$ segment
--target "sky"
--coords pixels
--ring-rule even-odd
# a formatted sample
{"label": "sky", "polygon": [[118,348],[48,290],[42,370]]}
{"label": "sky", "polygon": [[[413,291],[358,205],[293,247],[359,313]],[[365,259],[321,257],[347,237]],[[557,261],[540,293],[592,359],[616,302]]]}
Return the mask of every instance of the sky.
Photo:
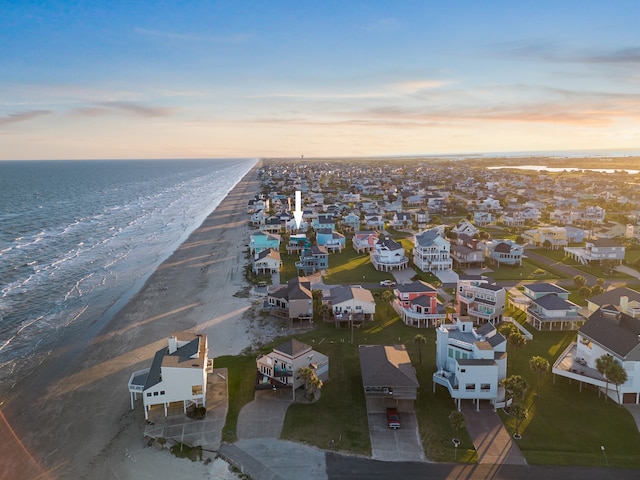
{"label": "sky", "polygon": [[401,1],[240,1],[126,1],[62,1],[0,0],[0,159],[170,158],[430,155],[493,152],[640,148],[640,0]]}

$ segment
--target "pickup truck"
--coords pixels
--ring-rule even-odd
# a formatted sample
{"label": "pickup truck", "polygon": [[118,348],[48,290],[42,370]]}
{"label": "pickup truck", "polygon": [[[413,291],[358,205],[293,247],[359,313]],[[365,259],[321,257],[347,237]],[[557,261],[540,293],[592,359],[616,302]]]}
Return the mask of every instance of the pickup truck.
{"label": "pickup truck", "polygon": [[395,429],[399,429],[400,425],[399,416],[396,408],[394,408],[390,407],[386,409],[388,428]]}

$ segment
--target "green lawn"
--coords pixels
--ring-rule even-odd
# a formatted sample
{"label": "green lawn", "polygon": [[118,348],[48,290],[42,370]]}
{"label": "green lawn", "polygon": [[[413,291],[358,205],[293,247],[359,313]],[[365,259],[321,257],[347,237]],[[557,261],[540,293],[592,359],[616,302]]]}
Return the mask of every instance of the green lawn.
{"label": "green lawn", "polygon": [[[519,374],[526,378],[530,386],[526,402],[530,417],[519,427],[523,438],[517,442],[530,464],[538,464],[604,466],[600,445],[605,445],[610,465],[631,468],[640,467],[640,434],[629,412],[611,401],[605,402],[604,397],[598,398],[597,389],[584,386],[580,393],[578,383],[557,376],[554,384],[550,373],[541,381],[537,396],[535,391],[536,379],[528,365],[529,359],[535,355],[543,356],[552,364],[557,357],[576,336],[576,332],[534,332],[534,339],[514,355],[510,353],[508,374]],[[513,420],[502,413],[507,429],[511,432],[515,431]]]}
{"label": "green lawn", "polygon": [[550,279],[555,279],[560,278],[556,274],[551,272],[542,266],[536,264],[528,259],[524,259],[522,267],[518,266],[503,265],[499,268],[493,265],[488,266],[494,271],[488,272],[485,274],[496,281],[516,280],[514,281],[525,280],[531,280],[542,281]]}
{"label": "green lawn", "polygon": [[[386,304],[380,303],[380,290],[375,290],[373,295],[378,303],[375,321],[353,331],[353,344],[350,329],[335,329],[333,325],[317,322],[315,330],[294,336],[330,357],[330,380],[325,383],[320,400],[311,405],[295,404],[288,409],[281,437],[326,449],[369,455],[371,451],[365,403],[361,380],[358,352],[358,344],[405,344],[409,353],[421,386],[415,405],[421,437],[427,458],[437,461],[453,461],[455,450],[451,443],[454,433],[447,418],[455,406],[445,389],[438,386],[435,395],[432,390],[432,375],[435,370],[435,330],[407,328]],[[533,332],[535,338],[517,352],[510,352],[508,374],[521,374],[531,385],[526,402],[530,415],[520,428],[522,439],[517,442],[530,464],[603,466],[603,457],[599,445],[605,445],[610,466],[640,469],[640,435],[629,413],[614,403],[598,397],[597,390],[585,386],[580,393],[578,384],[558,376],[554,384],[550,372],[541,382],[536,393],[536,379],[527,364],[532,355],[541,355],[551,363],[576,336],[575,332]],[[255,377],[255,355],[217,358],[214,365],[229,368],[229,411],[223,433],[223,441],[235,441],[237,417],[241,407],[253,398],[253,384]],[[462,444],[457,453],[457,461],[475,462],[477,457],[467,432],[457,432]],[[418,334],[424,335],[428,342],[422,346],[422,364],[418,359],[418,345],[411,340]],[[514,431],[512,419],[500,411],[508,430]],[[524,321],[524,314],[519,311],[508,312],[519,321]],[[265,352],[284,340],[279,339],[272,344],[261,350]]]}
{"label": "green lawn", "polygon": [[[455,435],[449,423],[448,416],[455,406],[445,389],[438,389],[435,396],[432,392],[431,376],[435,370],[435,329],[416,329],[404,326],[394,311],[377,299],[376,321],[354,330],[354,342],[351,344],[351,329],[336,330],[332,324],[319,326],[312,332],[296,337],[330,357],[330,379],[323,388],[320,400],[312,405],[292,405],[287,412],[282,434],[282,438],[314,445],[324,449],[332,449],[370,455],[371,451],[365,402],[359,364],[358,344],[405,344],[412,360],[421,386],[415,406],[425,452],[430,459],[441,461],[453,461],[455,453],[451,440]],[[475,461],[476,455],[471,441],[466,432],[457,432],[462,443],[458,450],[458,461]],[[418,346],[411,341],[419,333],[427,337],[427,343],[422,346],[422,365],[418,361]]]}
{"label": "green lawn", "polygon": [[356,252],[350,244],[341,253],[333,253],[329,255],[329,268],[327,274],[323,279],[325,284],[349,284],[372,283],[377,283],[382,280],[389,279],[393,279],[393,274],[377,271],[372,265],[369,258],[369,254],[361,254]]}

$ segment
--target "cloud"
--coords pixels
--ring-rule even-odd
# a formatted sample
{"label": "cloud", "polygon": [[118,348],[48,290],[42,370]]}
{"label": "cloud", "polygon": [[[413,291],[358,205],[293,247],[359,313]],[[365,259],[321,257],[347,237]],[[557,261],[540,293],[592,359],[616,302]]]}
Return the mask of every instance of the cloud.
{"label": "cloud", "polygon": [[555,63],[599,64],[620,65],[629,65],[640,64],[640,47],[629,47],[606,51],[605,50],[597,51],[573,50],[575,51],[562,50],[551,44],[531,44],[521,44],[516,46],[503,44],[496,46],[507,56],[512,58],[540,60]]}
{"label": "cloud", "polygon": [[138,103],[130,102],[115,101],[113,102],[102,102],[94,105],[75,109],[73,113],[89,116],[98,116],[107,115],[115,113],[122,113],[131,114],[135,116],[149,118],[170,116],[174,111],[173,109],[162,107],[152,107]]}
{"label": "cloud", "polygon": [[169,32],[137,27],[133,29],[135,33],[144,36],[154,38],[160,38],[169,40],[184,41],[192,41],[218,43],[236,44],[247,42],[255,35],[246,33],[237,33],[219,37],[207,35],[202,35],[189,33]]}
{"label": "cloud", "polygon": [[21,122],[26,121],[37,118],[41,116],[50,114],[53,112],[46,110],[30,110],[32,111],[22,112],[23,113],[10,114],[4,117],[0,117],[0,126]]}

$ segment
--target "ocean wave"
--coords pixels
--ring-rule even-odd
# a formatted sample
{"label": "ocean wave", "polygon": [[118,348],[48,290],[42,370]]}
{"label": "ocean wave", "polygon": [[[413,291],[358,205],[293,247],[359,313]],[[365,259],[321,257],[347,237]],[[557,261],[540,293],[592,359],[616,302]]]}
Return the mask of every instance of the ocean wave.
{"label": "ocean wave", "polygon": [[[123,163],[99,164],[108,173],[89,175],[93,163],[80,166],[86,170],[83,175],[75,175],[71,169],[57,181],[34,185],[39,194],[36,198],[28,190],[35,181],[31,175],[23,187],[26,192],[0,192],[0,212],[3,207],[3,194],[14,196],[4,199],[8,203],[23,195],[24,215],[12,217],[14,234],[1,249],[0,276],[0,383],[5,374],[17,375],[27,364],[17,360],[21,355],[46,352],[62,331],[82,325],[85,320],[100,318],[109,308],[141,279],[150,274],[207,216],[256,161],[249,160],[242,162],[229,161],[216,164],[171,162],[132,162],[130,167],[139,177],[119,166]],[[76,162],[68,168],[80,168]]]}

